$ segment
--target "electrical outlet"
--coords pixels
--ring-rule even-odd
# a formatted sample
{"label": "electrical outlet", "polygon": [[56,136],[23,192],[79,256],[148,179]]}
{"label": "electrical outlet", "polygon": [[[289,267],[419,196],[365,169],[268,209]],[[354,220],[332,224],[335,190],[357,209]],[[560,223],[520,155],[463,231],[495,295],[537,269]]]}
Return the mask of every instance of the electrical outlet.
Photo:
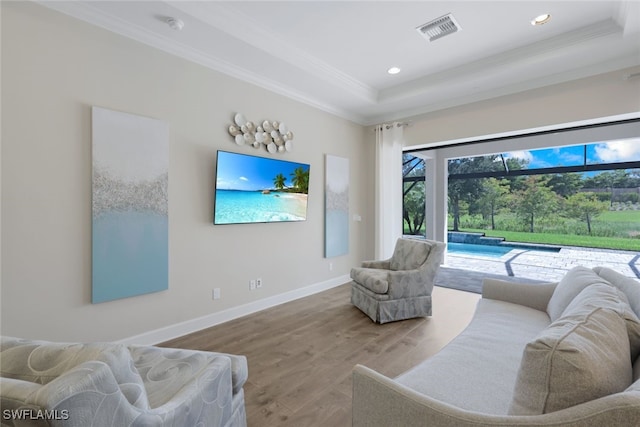
{"label": "electrical outlet", "polygon": [[257,280],[256,278],[256,286],[257,288],[261,288],[263,285],[262,278],[258,278]]}
{"label": "electrical outlet", "polygon": [[329,271],[333,271],[333,264],[331,261],[329,264]]}
{"label": "electrical outlet", "polygon": [[220,288],[214,288],[212,293],[212,297],[215,301],[216,300],[221,298],[221,292]]}
{"label": "electrical outlet", "polygon": [[250,290],[255,290],[256,288],[256,280],[252,280],[254,279],[250,280]]}

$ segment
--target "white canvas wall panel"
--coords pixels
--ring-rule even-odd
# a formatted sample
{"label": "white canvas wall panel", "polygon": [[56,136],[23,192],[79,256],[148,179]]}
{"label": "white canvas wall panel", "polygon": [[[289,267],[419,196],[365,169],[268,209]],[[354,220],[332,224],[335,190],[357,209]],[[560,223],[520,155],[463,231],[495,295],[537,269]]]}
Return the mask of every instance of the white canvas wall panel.
{"label": "white canvas wall panel", "polygon": [[334,257],[348,254],[349,250],[349,160],[345,158],[326,154],[325,174],[325,258]]}
{"label": "white canvas wall panel", "polygon": [[96,303],[168,289],[168,124],[163,121],[93,106],[92,117],[93,198],[92,208],[92,302]]}

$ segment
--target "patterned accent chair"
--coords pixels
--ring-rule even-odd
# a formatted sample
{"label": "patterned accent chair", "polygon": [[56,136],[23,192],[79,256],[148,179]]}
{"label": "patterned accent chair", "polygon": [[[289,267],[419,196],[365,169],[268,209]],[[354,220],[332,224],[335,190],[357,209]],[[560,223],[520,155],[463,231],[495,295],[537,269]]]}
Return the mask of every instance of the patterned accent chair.
{"label": "patterned accent chair", "polygon": [[246,427],[243,386],[248,374],[246,357],[201,351],[142,346],[129,346],[113,343],[57,343],[19,339],[5,336],[0,338],[0,392],[2,412],[1,426],[61,426],[65,427],[106,426],[205,426]]}
{"label": "patterned accent chair", "polygon": [[430,316],[432,312],[432,304],[431,295],[434,284],[434,279],[438,269],[444,258],[445,244],[437,241],[400,238],[396,244],[393,255],[390,259],[378,261],[364,261],[360,268],[351,268],[351,303],[377,323],[383,323],[417,317]]}

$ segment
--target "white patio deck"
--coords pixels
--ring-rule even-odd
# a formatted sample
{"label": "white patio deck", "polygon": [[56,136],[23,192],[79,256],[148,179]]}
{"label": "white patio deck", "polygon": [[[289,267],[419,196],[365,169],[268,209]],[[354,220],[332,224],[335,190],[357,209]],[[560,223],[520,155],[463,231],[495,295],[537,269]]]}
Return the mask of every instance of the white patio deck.
{"label": "white patio deck", "polygon": [[558,252],[515,249],[498,258],[479,255],[473,255],[451,252],[447,252],[444,265],[448,267],[501,275],[549,281],[559,281],[567,271],[576,266],[580,265],[591,268],[597,266],[606,266],[626,276],[634,278],[640,278],[640,252],[595,249],[570,247],[564,247]]}

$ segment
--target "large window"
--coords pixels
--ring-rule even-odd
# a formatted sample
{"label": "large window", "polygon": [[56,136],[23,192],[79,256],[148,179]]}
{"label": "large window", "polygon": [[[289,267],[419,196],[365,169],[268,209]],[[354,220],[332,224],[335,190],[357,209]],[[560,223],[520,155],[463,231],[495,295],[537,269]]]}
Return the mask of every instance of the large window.
{"label": "large window", "polygon": [[577,146],[552,148],[452,159],[448,161],[449,182],[448,186],[450,225],[451,231],[467,231],[488,233],[519,241],[634,250],[640,250],[640,138],[622,141],[602,142]]}
{"label": "large window", "polygon": [[[513,142],[507,138],[490,146],[513,147],[517,149],[490,154],[469,156],[447,156],[447,226],[450,231],[478,232],[512,241],[632,250],[640,251],[640,137],[591,140],[587,143],[532,149],[519,149],[525,144]],[[419,175],[424,176],[424,162],[407,152],[404,159],[405,171],[404,231],[408,234],[423,234],[417,224],[419,204],[425,201],[417,196]],[[580,129],[580,139],[570,132],[566,134],[559,132],[541,136],[553,142],[563,142],[561,137],[586,140],[583,134],[591,129]],[[638,120],[633,120],[633,132],[638,135]],[[606,129],[597,127],[594,133],[600,136]],[[465,151],[458,148],[445,153]],[[478,146],[469,150],[478,152]],[[412,167],[414,163],[422,165]]]}

